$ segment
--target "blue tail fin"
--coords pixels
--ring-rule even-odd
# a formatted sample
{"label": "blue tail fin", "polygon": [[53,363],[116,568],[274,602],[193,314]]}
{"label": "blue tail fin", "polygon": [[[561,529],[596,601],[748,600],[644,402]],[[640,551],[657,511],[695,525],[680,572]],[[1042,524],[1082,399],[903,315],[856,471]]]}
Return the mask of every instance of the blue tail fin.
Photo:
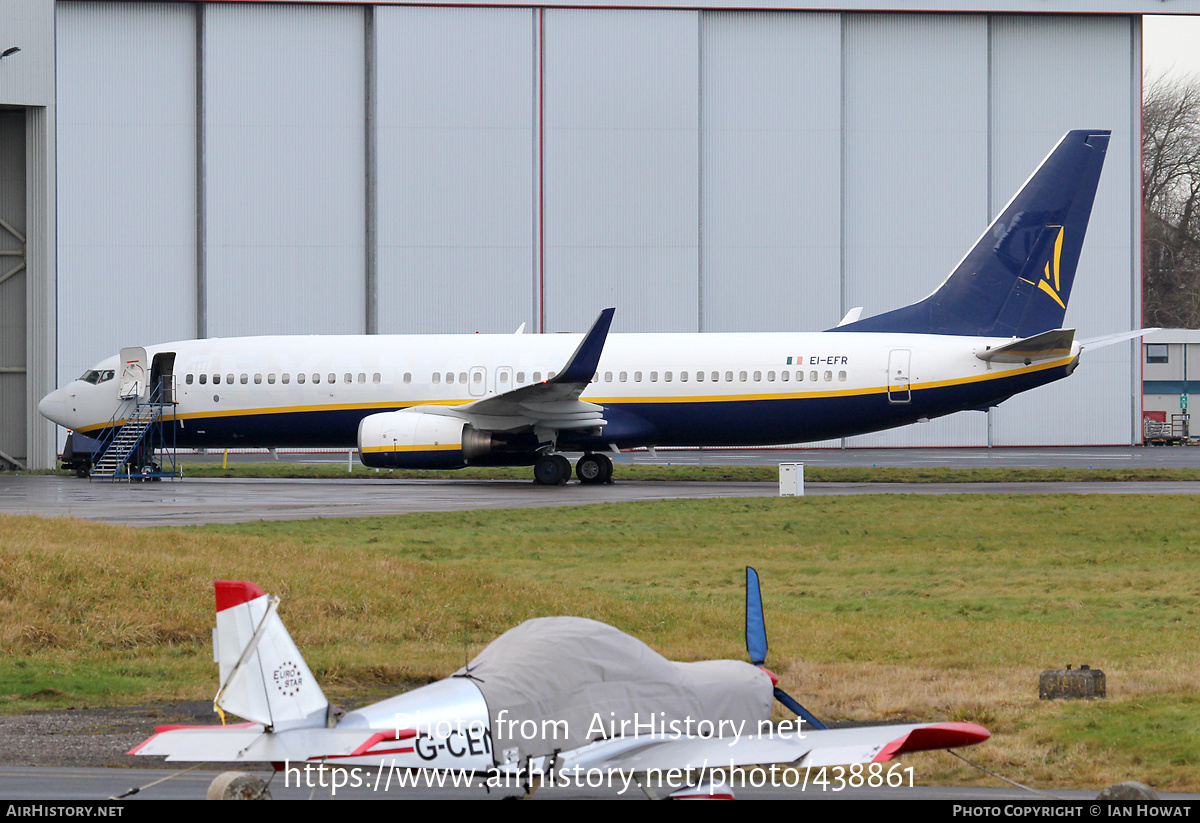
{"label": "blue tail fin", "polygon": [[1110,131],[1080,130],[1067,133],[935,293],[916,304],[838,327],[830,331],[891,332],[1024,338],[1062,326],[1109,139]]}

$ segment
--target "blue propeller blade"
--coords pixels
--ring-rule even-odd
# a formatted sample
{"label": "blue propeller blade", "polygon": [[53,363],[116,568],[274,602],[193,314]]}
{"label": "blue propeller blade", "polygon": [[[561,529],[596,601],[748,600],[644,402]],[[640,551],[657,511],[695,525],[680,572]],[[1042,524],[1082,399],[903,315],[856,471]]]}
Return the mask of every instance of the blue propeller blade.
{"label": "blue propeller blade", "polygon": [[746,645],[751,662],[756,666],[762,666],[766,658],[768,647],[758,575],[754,568],[746,566]]}
{"label": "blue propeller blade", "polygon": [[[758,573],[754,568],[746,566],[746,646],[753,666],[764,666],[768,649],[763,608]],[[822,730],[827,727],[796,701],[779,688],[774,688],[773,693],[775,698],[814,729]]]}

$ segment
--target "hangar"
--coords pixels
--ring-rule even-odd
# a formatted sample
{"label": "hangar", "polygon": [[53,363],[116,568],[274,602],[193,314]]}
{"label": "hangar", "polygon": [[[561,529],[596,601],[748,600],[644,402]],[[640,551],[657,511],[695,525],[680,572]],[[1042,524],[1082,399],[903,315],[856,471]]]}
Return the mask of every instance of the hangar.
{"label": "hangar", "polygon": [[[935,288],[1057,139],[1070,128],[1107,128],[1114,132],[1067,321],[1085,338],[1136,327],[1140,317],[1140,172],[1141,14],[1165,11],[1159,0],[1062,0],[1050,15],[1030,0],[902,1],[885,13],[864,0],[815,9],[780,1],[662,3],[652,8],[609,0],[538,5],[442,1],[437,3],[5,0],[1,15],[0,72],[0,463],[51,466],[58,441],[54,429],[35,413],[39,397],[123,346],[187,338],[275,333],[506,332],[526,321],[533,331],[582,331],[603,306],[618,306],[614,331],[778,331],[827,329],[855,305],[872,315],[919,299]],[[1099,351],[1071,379],[1013,399],[997,409],[847,440],[845,446],[1130,443],[1141,438],[1140,359],[1132,343]],[[1200,12],[1200,0],[1175,0],[1171,13]]]}

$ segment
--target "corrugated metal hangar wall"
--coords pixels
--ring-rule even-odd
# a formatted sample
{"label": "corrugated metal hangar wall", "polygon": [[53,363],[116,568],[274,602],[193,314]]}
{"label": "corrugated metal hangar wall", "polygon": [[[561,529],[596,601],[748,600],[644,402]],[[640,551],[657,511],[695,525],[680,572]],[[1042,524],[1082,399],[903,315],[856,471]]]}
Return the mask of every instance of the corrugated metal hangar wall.
{"label": "corrugated metal hangar wall", "polygon": [[[60,0],[57,11],[59,381],[64,382],[122,346],[193,337],[278,333],[506,332],[529,320],[531,329],[583,331],[603,306],[617,306],[616,331],[812,330],[830,327],[852,306],[875,314],[919,299],[935,288],[1065,130],[1111,128],[1113,136],[1068,318],[1084,338],[1129,328],[1138,322],[1140,18],[1135,15],[904,14],[127,2]],[[1072,379],[1011,400],[990,416],[973,413],[849,441],[851,445],[979,445],[1004,444],[1125,443],[1136,435],[1133,346],[1115,346],[1088,357]]]}

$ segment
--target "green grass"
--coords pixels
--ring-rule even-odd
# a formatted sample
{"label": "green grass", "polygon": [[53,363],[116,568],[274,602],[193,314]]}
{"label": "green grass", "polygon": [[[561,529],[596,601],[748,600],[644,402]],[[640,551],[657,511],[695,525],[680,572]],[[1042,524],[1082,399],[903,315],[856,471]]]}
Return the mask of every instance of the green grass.
{"label": "green grass", "polygon": [[[1189,496],[880,496],[627,503],[556,509],[466,512],[170,529],[134,529],[67,520],[0,518],[0,687],[5,710],[210,698],[216,683],[209,645],[213,578],[250,579],[283,598],[282,615],[317,676],[335,699],[392,691],[446,675],[496,635],[527,617],[570,613],[610,622],[676,659],[742,658],[743,565],[753,564],[762,575],[773,670],[819,716],[830,719],[953,719],[982,721],[996,736],[972,755],[1008,776],[1044,786],[1094,786],[1134,778],[1173,790],[1200,791],[1194,730],[1200,727],[1196,680],[1200,664],[1200,499]],[[1078,703],[1037,701],[1037,673],[1085,662],[1108,673],[1109,700]],[[957,783],[978,781],[958,766],[927,761],[922,776]]]}
{"label": "green grass", "polygon": [[[1009,468],[955,468],[829,467],[805,465],[805,482],[898,483],[1187,481],[1200,481],[1200,469],[1146,468],[1119,469]],[[532,467],[469,468],[452,471],[419,471],[415,470],[375,471],[356,462],[348,473],[346,463],[296,464],[264,461],[238,462],[234,459],[225,468],[214,462],[186,462],[182,464],[184,476],[192,478],[389,479],[484,479],[532,481]],[[703,466],[684,464],[650,465],[618,462],[614,476],[616,480],[664,481],[779,482],[778,466]]]}

